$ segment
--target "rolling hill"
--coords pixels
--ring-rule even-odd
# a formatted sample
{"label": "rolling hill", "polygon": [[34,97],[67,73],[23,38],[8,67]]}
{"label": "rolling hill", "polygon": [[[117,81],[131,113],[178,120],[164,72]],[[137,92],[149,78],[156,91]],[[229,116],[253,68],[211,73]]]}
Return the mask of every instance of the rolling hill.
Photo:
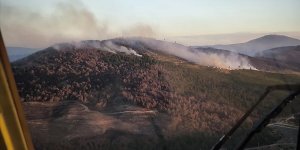
{"label": "rolling hill", "polygon": [[214,45],[209,47],[211,47],[219,49],[229,50],[235,52],[248,55],[251,56],[255,56],[255,54],[263,51],[266,50],[279,47],[292,46],[300,45],[300,40],[282,35],[265,35],[265,36],[255,39],[249,41],[244,43],[233,44],[225,45]]}
{"label": "rolling hill", "polygon": [[[263,57],[253,57],[238,53],[226,50],[219,49],[207,47],[188,47],[180,44],[157,40],[149,38],[114,38],[116,39],[102,40],[104,41],[94,40],[89,40],[73,43],[65,43],[57,44],[47,49],[59,50],[62,51],[73,49],[84,48],[92,48],[108,52],[115,53],[133,54],[141,58],[145,52],[149,53],[158,54],[170,55],[186,61],[200,65],[220,68],[227,69],[251,69],[272,72],[291,73],[300,72],[300,67],[292,65],[288,62],[283,62]],[[32,57],[28,57],[28,59],[32,59],[33,55]]]}
{"label": "rolling hill", "polygon": [[[300,62],[297,58],[298,54],[297,50],[294,50],[295,47],[279,48],[282,56],[278,55],[274,57],[269,57],[269,55],[265,54],[267,56],[263,56],[263,54],[258,54],[255,56],[250,56],[227,50],[218,49],[209,47],[193,47],[194,51],[200,51],[209,55],[214,54],[223,56],[227,56],[229,58],[241,58],[245,60],[248,60],[250,65],[254,67],[251,69],[256,69],[262,71],[274,72],[285,73],[296,73],[300,71],[300,65],[298,65]],[[279,59],[273,59],[276,57],[281,58],[285,58],[285,60]],[[287,50],[285,54],[284,50],[286,50],[286,49],[294,49],[289,51]],[[286,60],[290,59],[293,61],[288,61]],[[267,53],[268,49],[266,52]]]}
{"label": "rolling hill", "polygon": [[262,51],[261,53],[256,54],[256,57],[268,58],[271,59],[281,62],[286,62],[291,64],[292,65],[296,66],[298,65],[299,67],[300,63],[299,59],[300,57],[300,45],[296,46],[280,47],[271,49]]}
{"label": "rolling hill", "polygon": [[[208,61],[197,60],[205,56],[211,58],[226,57],[228,56],[210,55],[211,50],[199,52],[195,49],[191,49],[179,44],[154,40],[133,38],[129,39],[118,38],[116,39],[100,41],[94,40],[83,41],[79,43],[65,43],[55,45],[12,63],[13,70],[24,108],[25,112],[36,149],[136,149],[209,149],[241,116],[256,100],[268,85],[288,83],[300,83],[300,75],[271,73],[252,70],[238,69],[232,70],[198,65]],[[236,145],[253,124],[259,118],[287,93],[279,92],[269,96],[263,104],[256,110],[226,147],[230,149]],[[250,143],[250,147],[258,144],[272,144],[281,138],[279,133],[271,128],[267,128]],[[299,109],[297,103],[288,107],[282,116],[290,115],[292,111]],[[212,65],[218,65],[215,61]]]}

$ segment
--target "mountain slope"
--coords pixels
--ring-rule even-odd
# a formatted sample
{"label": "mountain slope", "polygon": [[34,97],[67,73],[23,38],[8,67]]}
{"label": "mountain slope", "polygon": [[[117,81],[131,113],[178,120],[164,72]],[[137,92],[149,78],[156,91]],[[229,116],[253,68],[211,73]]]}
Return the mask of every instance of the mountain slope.
{"label": "mountain slope", "polygon": [[[193,47],[196,51],[200,51],[207,54],[211,55],[212,54],[227,56],[227,58],[241,58],[245,60],[248,60],[250,65],[254,67],[250,69],[257,69],[261,71],[275,72],[286,73],[298,72],[300,71],[300,67],[297,62],[299,60],[297,59],[298,54],[297,50],[291,50],[285,54],[283,54],[284,52],[282,51],[282,56],[285,57],[284,55],[290,55],[286,57],[291,57],[292,60],[294,60],[293,62],[291,61],[284,61],[281,59],[274,59],[274,57],[268,57],[258,56],[260,55],[254,56],[254,57],[227,50],[218,49],[209,47]],[[279,55],[277,56],[281,58]],[[288,60],[287,58],[284,60]],[[289,56],[292,55],[294,56]]]}
{"label": "mountain slope", "polygon": [[[82,149],[86,147],[97,149],[110,147],[112,149],[132,149],[132,145],[139,146],[135,149],[175,149],[179,147],[183,149],[209,149],[217,140],[225,132],[240,118],[244,111],[250,107],[261,94],[267,85],[286,83],[296,83],[300,82],[299,76],[295,75],[269,73],[250,70],[228,70],[202,66],[192,63],[174,55],[166,53],[164,46],[145,42],[134,40],[115,39],[106,41],[86,41],[78,45],[67,43],[53,46],[33,54],[12,64],[16,81],[25,109],[32,135],[37,149],[47,148],[51,149]],[[285,93],[277,93],[269,96],[265,103],[253,114],[241,131],[245,132],[257,118],[276,103]],[[252,145],[263,144],[269,144],[279,139],[270,128],[256,139]],[[232,138],[231,148],[239,142],[242,134],[239,134],[236,139]],[[171,43],[167,43],[167,48]]]}
{"label": "mountain slope", "polygon": [[68,49],[80,48],[84,47],[95,48],[100,50],[112,52],[113,53],[120,52],[129,54],[140,55],[145,52],[151,52],[170,55],[180,58],[187,61],[201,65],[218,67],[221,68],[227,68],[230,66],[231,69],[244,69],[255,68],[250,65],[247,59],[241,58],[239,56],[235,57],[231,57],[231,55],[208,54],[201,51],[196,51],[192,48],[180,44],[163,41],[147,38],[117,38],[113,39],[101,41],[92,40],[88,41],[83,41],[79,43],[75,43],[71,44],[69,43],[61,44],[54,46],[54,48],[62,50],[67,48]]}
{"label": "mountain slope", "polygon": [[[298,72],[300,71],[300,68],[287,62],[282,62],[267,58],[261,57],[253,57],[238,53],[227,50],[218,49],[207,47],[187,47],[180,44],[157,40],[149,38],[114,38],[116,39],[102,40],[104,41],[93,40],[89,40],[73,43],[65,43],[57,44],[53,46],[48,48],[54,51],[67,51],[79,49],[94,49],[117,54],[115,53],[131,54],[140,57],[142,57],[144,53],[151,53],[156,54],[171,55],[178,58],[186,61],[204,66],[208,66],[220,68],[225,69],[250,69],[273,72],[289,73]],[[35,55],[34,55],[24,59],[34,59]]]}
{"label": "mountain slope", "polygon": [[267,35],[262,37],[248,41],[248,42],[236,44],[222,45],[217,45],[209,46],[215,48],[228,50],[244,54],[251,56],[253,56],[257,53],[261,52],[261,51],[278,47],[291,46],[293,46],[300,45],[300,40],[298,39],[293,38],[281,35]]}
{"label": "mountain slope", "polygon": [[300,45],[296,46],[281,47],[275,48],[263,51],[262,52],[257,54],[256,57],[260,57],[272,59],[281,62],[287,62],[291,64],[291,65],[298,66],[296,65],[300,66],[300,59],[299,61],[300,55]]}
{"label": "mountain slope", "polygon": [[226,50],[218,49],[203,47],[187,47],[180,44],[157,40],[149,38],[117,38],[115,39],[106,40],[102,41],[92,40],[84,41],[77,43],[69,43],[59,44],[53,47],[60,50],[82,48],[95,48],[101,50],[110,52],[115,53],[119,52],[127,54],[132,54],[141,57],[145,52],[149,53],[156,53],[175,56],[186,61],[205,66],[209,66],[221,68],[226,69],[258,69],[263,71],[284,72],[289,72],[300,71],[300,68],[291,67],[287,64],[263,58],[258,58],[250,57],[246,55],[233,52]]}
{"label": "mountain slope", "polygon": [[[105,40],[101,41],[95,40],[90,40],[73,43],[63,43],[52,46],[51,49],[54,50],[64,51],[80,49],[95,49],[113,53],[118,53],[131,54],[137,56],[142,57],[144,53],[148,53],[170,55],[192,63],[198,64],[204,66],[208,66],[221,68],[226,69],[256,69],[264,71],[286,72],[290,72],[299,71],[300,69],[299,67],[291,67],[287,64],[283,62],[278,62],[264,58],[256,58],[230,51],[226,50],[204,47],[188,47],[180,44],[157,40],[149,38],[116,38],[114,39]],[[34,55],[27,58],[28,59],[33,59]]]}

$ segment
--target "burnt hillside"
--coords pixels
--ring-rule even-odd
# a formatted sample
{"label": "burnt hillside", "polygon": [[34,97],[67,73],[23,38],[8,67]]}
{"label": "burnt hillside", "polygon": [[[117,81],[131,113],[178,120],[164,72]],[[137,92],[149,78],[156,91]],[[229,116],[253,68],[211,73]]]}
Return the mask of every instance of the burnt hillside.
{"label": "burnt hillside", "polygon": [[[140,46],[139,52],[142,56],[133,53],[119,52],[111,52],[90,47],[85,47],[76,48],[69,45],[60,50],[51,47],[31,55],[12,64],[13,70],[35,145],[37,149],[66,147],[68,149],[76,149],[76,142],[85,147],[91,144],[98,148],[115,146],[124,149],[132,149],[132,143],[142,143],[151,149],[163,149],[166,145],[170,150],[179,147],[186,149],[209,149],[223,133],[227,131],[258,98],[266,86],[275,84],[300,82],[300,78],[296,75],[278,74],[249,70],[229,70],[197,65],[176,57],[154,51],[146,51],[147,47]],[[277,93],[269,97],[254,113],[243,127],[240,133],[244,133],[259,117],[273,106],[286,93]],[[257,142],[269,144],[279,139],[276,133],[269,129],[252,142],[257,146]],[[239,134],[231,142],[230,148],[237,144],[243,134]],[[295,108],[288,108],[284,115]]]}
{"label": "burnt hillside", "polygon": [[119,100],[143,106],[149,108],[161,108],[165,107],[170,96],[170,87],[164,79],[161,69],[152,58],[146,55],[142,57],[138,57],[121,53],[117,55],[109,52],[101,51],[94,49],[78,49],[67,51],[60,51],[52,49],[48,49],[36,54],[35,54],[24,60],[17,61],[13,65],[16,81],[20,91],[20,95],[25,102],[31,101],[48,102],[52,102],[68,100],[73,100],[80,101],[84,103],[102,103],[105,105],[111,103],[115,100]]}

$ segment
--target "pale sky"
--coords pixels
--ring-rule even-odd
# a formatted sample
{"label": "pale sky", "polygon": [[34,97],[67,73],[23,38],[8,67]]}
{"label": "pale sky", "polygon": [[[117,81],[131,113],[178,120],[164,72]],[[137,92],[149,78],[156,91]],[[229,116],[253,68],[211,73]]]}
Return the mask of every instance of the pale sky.
{"label": "pale sky", "polygon": [[0,27],[6,44],[10,46],[41,47],[45,47],[55,43],[69,41],[91,39],[104,39],[122,36],[144,36],[158,38],[164,38],[172,40],[178,40],[184,44],[193,45],[225,44],[246,41],[264,34],[278,33],[300,38],[300,0],[104,0],[66,0],[54,0],[50,1],[32,0],[20,0],[16,1],[6,0],[0,0]]}

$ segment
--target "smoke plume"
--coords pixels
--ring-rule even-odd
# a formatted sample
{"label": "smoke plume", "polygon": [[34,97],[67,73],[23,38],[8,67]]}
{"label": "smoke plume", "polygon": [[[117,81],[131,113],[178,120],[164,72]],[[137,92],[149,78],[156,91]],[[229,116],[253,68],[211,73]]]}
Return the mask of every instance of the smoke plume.
{"label": "smoke plume", "polygon": [[125,30],[123,30],[122,35],[122,36],[127,37],[153,37],[157,34],[156,33],[151,26],[150,26],[146,24],[138,23],[140,24],[137,24]]}
{"label": "smoke plume", "polygon": [[151,37],[156,34],[155,30],[149,25],[143,23],[133,24],[123,27],[122,26],[117,30],[113,30],[110,22],[108,20],[111,18],[99,18],[81,2],[76,0],[74,1],[68,1],[57,3],[48,13],[39,11],[32,9],[27,9],[9,5],[4,2],[1,2],[0,9],[0,24],[2,33],[6,43],[6,45],[12,46],[41,48],[58,43],[74,41],[79,41],[89,39],[97,39],[102,40],[122,36],[142,36]]}
{"label": "smoke plume", "polygon": [[152,49],[157,50],[163,52],[167,54],[173,55],[186,60],[200,65],[211,66],[226,69],[256,69],[248,62],[250,61],[246,58],[234,53],[227,55],[215,53],[206,53],[180,44],[163,41],[156,40],[148,38],[127,38],[127,41],[132,45],[136,44],[139,40],[141,42]]}
{"label": "smoke plume", "polygon": [[[101,50],[108,51],[114,53],[123,52],[121,53],[132,54],[141,57],[143,56],[137,52],[140,52],[140,47],[143,47],[144,50],[151,51],[158,51],[167,54],[179,57],[188,61],[194,63],[201,65],[221,68],[226,69],[256,69],[249,62],[247,58],[242,56],[235,53],[232,53],[228,55],[216,53],[206,53],[199,50],[188,47],[180,44],[163,41],[152,39],[150,38],[134,37],[131,38],[118,38],[109,40],[99,41],[85,41],[73,43],[72,45],[79,49],[80,48],[92,47]],[[58,50],[63,50],[62,45],[59,45],[55,47]],[[122,45],[125,44],[126,46]]]}

